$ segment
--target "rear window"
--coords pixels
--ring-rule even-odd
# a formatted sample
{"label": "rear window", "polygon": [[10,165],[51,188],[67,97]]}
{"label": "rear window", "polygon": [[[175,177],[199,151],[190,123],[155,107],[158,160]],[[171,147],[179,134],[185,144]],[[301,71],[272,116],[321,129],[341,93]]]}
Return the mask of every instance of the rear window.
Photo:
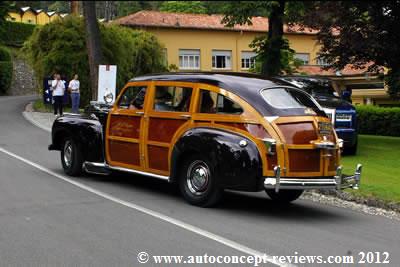
{"label": "rear window", "polygon": [[318,104],[307,94],[301,91],[296,89],[286,88],[274,88],[270,89],[265,89],[260,92],[263,98],[268,104],[274,108],[284,110],[290,109],[293,110],[298,110],[310,115],[319,115],[323,114],[323,112]]}

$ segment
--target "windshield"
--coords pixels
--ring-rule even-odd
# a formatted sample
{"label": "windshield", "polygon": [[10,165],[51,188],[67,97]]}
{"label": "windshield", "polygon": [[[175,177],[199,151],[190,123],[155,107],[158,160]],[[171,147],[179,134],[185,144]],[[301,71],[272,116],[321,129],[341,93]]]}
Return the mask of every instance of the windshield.
{"label": "windshield", "polygon": [[332,86],[331,81],[325,79],[301,78],[291,79],[293,78],[286,78],[284,79],[299,88],[304,90],[308,93],[313,95],[318,95],[335,96],[334,93],[335,91]]}
{"label": "windshield", "polygon": [[272,89],[265,89],[261,91],[261,95],[268,104],[273,107],[280,110],[296,110],[303,114],[325,116],[325,115],[317,102],[311,97],[307,94],[297,89],[287,88],[274,88]]}

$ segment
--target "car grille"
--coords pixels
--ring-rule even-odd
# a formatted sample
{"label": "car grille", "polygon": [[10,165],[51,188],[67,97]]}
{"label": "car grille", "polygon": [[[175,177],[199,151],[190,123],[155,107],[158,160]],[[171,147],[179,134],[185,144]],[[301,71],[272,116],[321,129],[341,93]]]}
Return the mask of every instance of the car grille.
{"label": "car grille", "polygon": [[352,114],[336,113],[336,121],[339,122],[350,122],[352,119]]}

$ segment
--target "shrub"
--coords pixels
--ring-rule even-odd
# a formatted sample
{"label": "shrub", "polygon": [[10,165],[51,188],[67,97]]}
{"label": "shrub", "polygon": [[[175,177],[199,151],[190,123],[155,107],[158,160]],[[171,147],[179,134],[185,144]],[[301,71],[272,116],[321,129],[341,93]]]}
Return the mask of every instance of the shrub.
{"label": "shrub", "polygon": [[11,61],[11,54],[9,50],[5,47],[0,46],[0,61]]}
{"label": "shrub", "polygon": [[[56,72],[59,72],[69,78],[75,73],[79,74],[81,86],[81,100],[82,106],[89,103],[91,96],[89,88],[89,68],[85,37],[85,30],[83,18],[69,16],[62,20],[58,20],[36,29],[31,37],[26,43],[23,48],[24,53],[32,66],[39,80]],[[149,33],[140,31],[136,31],[123,27],[115,25],[109,26],[100,25],[102,48],[104,57],[103,64],[117,65],[117,88],[121,88],[129,79],[136,75],[154,72],[164,71],[162,52],[163,48],[154,36]]]}
{"label": "shrub", "polygon": [[7,93],[11,85],[12,78],[13,72],[13,66],[11,61],[0,61],[0,95],[3,95]]}
{"label": "shrub", "polygon": [[367,106],[356,106],[358,117],[359,133],[364,134],[380,135],[393,136],[400,136],[400,108],[380,107],[367,105]]}
{"label": "shrub", "polygon": [[4,24],[3,32],[4,30],[5,34],[0,35],[0,39],[5,45],[12,46],[21,47],[27,39],[31,36],[33,32],[36,27],[35,25],[23,23],[6,21]]}

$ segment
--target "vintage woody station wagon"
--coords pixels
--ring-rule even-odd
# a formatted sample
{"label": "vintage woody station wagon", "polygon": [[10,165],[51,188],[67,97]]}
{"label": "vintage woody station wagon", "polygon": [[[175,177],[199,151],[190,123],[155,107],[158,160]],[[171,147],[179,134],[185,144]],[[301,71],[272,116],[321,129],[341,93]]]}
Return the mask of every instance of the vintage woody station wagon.
{"label": "vintage woody station wagon", "polygon": [[[288,202],[296,200],[305,189],[327,189],[358,188],[361,174],[361,165],[357,165],[354,176],[342,176],[340,162],[340,141],[337,137],[331,122],[319,105],[310,95],[283,82],[254,75],[206,73],[170,73],[137,77],[126,84],[112,106],[96,104],[91,106],[84,115],[59,117],[53,124],[51,150],[60,150],[62,166],[68,175],[78,175],[83,169],[90,173],[107,174],[114,170],[146,175],[177,183],[185,199],[193,205],[210,206],[220,199],[223,189],[254,191],[264,190],[275,201]],[[111,102],[112,98],[107,94],[104,101]]]}

